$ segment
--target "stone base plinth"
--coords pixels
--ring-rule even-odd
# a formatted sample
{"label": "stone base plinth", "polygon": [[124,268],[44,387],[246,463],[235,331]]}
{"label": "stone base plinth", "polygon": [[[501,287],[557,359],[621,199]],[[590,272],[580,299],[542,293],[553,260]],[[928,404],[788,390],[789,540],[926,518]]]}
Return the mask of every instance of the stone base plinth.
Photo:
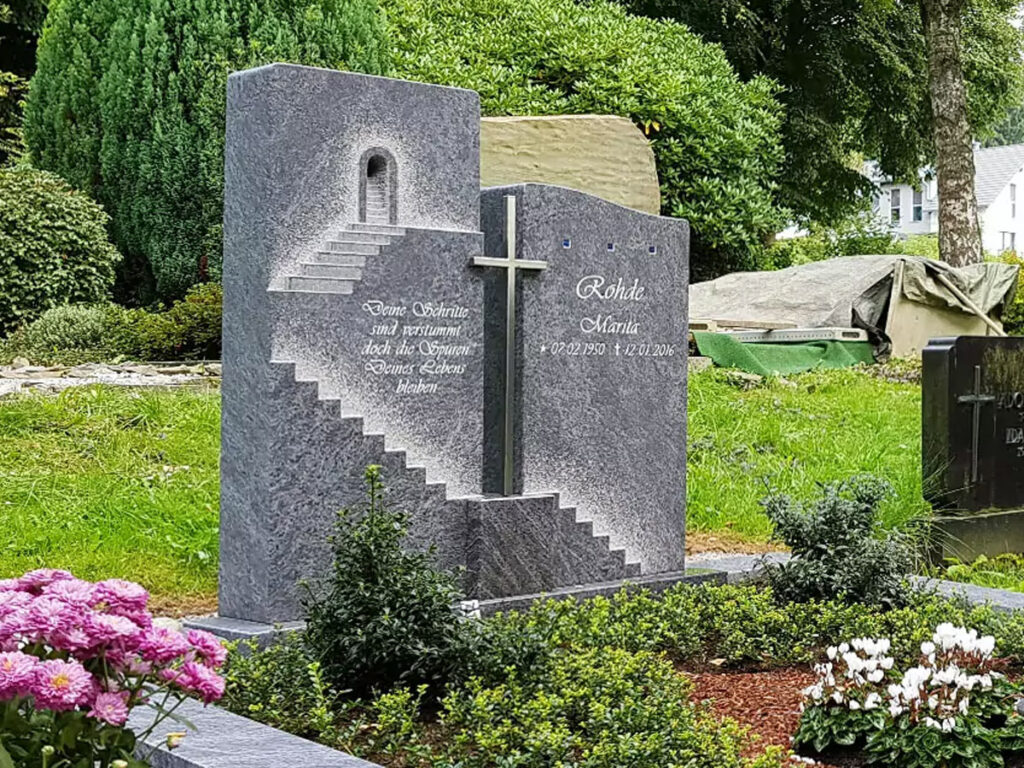
{"label": "stone base plinth", "polygon": [[929,547],[929,555],[933,563],[938,563],[947,558],[956,558],[965,562],[971,562],[981,555],[992,557],[1007,553],[1024,553],[1024,510],[1005,511],[957,516],[941,516],[933,519]]}

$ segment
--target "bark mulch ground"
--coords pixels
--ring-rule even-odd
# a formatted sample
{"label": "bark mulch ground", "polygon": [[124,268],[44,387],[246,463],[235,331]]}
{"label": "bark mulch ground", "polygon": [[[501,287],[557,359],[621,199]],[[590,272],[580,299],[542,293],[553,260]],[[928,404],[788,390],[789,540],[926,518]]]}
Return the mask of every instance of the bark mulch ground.
{"label": "bark mulch ground", "polygon": [[[708,702],[716,716],[732,718],[749,729],[752,737],[751,744],[746,756],[752,757],[763,752],[766,747],[776,745],[788,749],[800,718],[801,691],[815,682],[815,674],[805,666],[758,672],[727,671],[685,672],[695,685],[693,697],[695,701]],[[829,768],[839,768],[823,763],[818,763]]]}

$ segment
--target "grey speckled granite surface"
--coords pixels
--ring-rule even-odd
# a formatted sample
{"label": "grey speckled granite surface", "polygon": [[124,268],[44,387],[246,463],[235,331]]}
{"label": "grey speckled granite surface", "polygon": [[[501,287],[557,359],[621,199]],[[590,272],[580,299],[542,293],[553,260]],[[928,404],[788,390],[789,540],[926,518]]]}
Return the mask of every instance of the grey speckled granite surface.
{"label": "grey speckled granite surface", "polygon": [[[564,506],[576,507],[578,520],[592,522],[595,535],[609,537],[611,547],[625,550],[627,561],[637,563],[649,574],[683,569],[685,518],[687,329],[689,227],[686,221],[644,214],[573,190],[546,185],[528,184],[484,189],[481,207],[487,255],[501,258],[505,252],[505,196],[517,198],[517,257],[547,262],[547,269],[521,275],[516,357],[517,385],[515,451],[516,493],[559,493]],[[505,381],[501,366],[487,366],[485,491],[499,492],[502,438],[500,403]],[[488,319],[492,324],[505,318],[504,281],[487,285]],[[504,326],[499,322],[487,330],[488,355],[505,358]]]}
{"label": "grey speckled granite surface", "polygon": [[[153,768],[285,768],[290,765],[305,768],[379,768],[378,764],[371,763],[214,707],[205,707],[198,701],[187,699],[175,713],[195,725],[196,731],[188,731],[180,746],[173,750],[166,749],[166,738],[169,733],[185,730],[182,725],[172,720],[163,721],[137,752],[143,759],[148,758]],[[145,730],[153,721],[153,711],[138,709],[128,724],[137,732]]]}

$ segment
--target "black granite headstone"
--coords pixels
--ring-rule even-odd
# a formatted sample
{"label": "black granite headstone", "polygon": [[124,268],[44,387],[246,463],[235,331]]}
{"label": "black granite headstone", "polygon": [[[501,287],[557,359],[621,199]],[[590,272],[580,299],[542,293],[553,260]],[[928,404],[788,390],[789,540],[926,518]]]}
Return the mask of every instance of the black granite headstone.
{"label": "black granite headstone", "polygon": [[923,353],[922,435],[924,494],[937,509],[975,512],[1024,509],[1024,338],[974,337],[933,339]]}

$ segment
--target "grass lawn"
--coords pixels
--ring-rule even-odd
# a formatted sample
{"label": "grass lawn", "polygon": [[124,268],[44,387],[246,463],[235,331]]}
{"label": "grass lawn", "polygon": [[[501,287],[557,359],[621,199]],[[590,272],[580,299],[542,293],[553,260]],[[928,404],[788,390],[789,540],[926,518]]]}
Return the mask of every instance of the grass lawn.
{"label": "grass lawn", "polygon": [[[66,568],[89,580],[117,576],[139,581],[152,591],[157,609],[172,612],[212,609],[216,592],[219,423],[219,393],[215,390],[131,390],[85,386],[56,396],[25,396],[0,402],[0,578],[41,566]],[[691,376],[688,527],[696,539],[732,546],[763,545],[770,529],[757,504],[768,488],[808,496],[816,484],[867,471],[884,476],[896,486],[898,496],[885,510],[893,524],[926,510],[920,494],[920,386],[885,382],[861,371],[816,372],[743,390],[718,370]]]}
{"label": "grass lawn", "polygon": [[154,593],[155,608],[170,611],[210,608],[216,589],[218,541],[219,394],[215,391],[187,390],[129,390],[91,386],[69,390],[59,396],[34,396],[0,400],[0,576],[5,577],[42,566],[65,568],[86,579],[122,577],[139,581]]}
{"label": "grass lawn", "polygon": [[816,484],[842,479],[864,472],[887,478],[897,492],[882,512],[887,523],[894,525],[929,511],[921,495],[920,385],[884,381],[860,369],[808,373],[745,390],[730,382],[726,373],[712,370],[691,377],[689,399],[688,531],[728,531],[742,538],[765,539],[771,530],[758,502],[770,490],[806,498],[814,493]]}

